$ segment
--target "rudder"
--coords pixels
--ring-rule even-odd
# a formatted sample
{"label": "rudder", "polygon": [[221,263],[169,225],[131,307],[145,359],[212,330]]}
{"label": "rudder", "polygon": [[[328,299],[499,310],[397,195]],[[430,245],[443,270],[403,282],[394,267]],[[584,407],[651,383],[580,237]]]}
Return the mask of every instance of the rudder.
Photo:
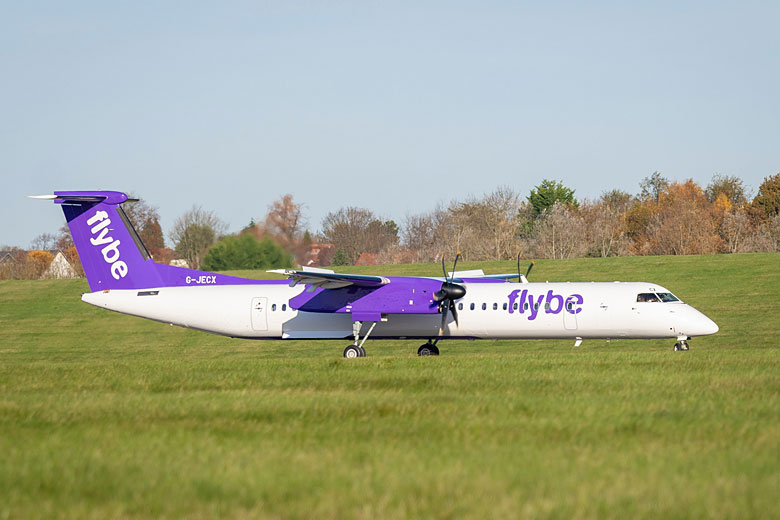
{"label": "rudder", "polygon": [[129,200],[125,193],[111,191],[54,191],[54,202],[61,204],[76,248],[91,290],[95,291],[111,289],[134,289],[160,285],[161,280],[155,264],[120,205]]}

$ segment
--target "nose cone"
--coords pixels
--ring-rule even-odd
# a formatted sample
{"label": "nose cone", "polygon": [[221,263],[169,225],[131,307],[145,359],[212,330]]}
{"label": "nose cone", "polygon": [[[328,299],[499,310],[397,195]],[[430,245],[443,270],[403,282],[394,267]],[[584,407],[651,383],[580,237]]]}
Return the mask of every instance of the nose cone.
{"label": "nose cone", "polygon": [[715,334],[720,330],[717,324],[705,315],[699,311],[692,308],[690,309],[693,311],[686,321],[688,321],[686,333],[690,336],[702,336]]}
{"label": "nose cone", "polygon": [[701,331],[700,335],[711,335],[716,333],[720,330],[717,324],[706,316],[702,316],[702,322],[700,326]]}

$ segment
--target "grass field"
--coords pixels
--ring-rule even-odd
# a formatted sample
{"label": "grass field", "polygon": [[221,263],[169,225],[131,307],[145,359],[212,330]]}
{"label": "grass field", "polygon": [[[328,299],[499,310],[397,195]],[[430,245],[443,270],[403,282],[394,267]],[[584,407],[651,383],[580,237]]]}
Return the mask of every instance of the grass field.
{"label": "grass field", "polygon": [[[692,340],[690,352],[672,352],[673,341],[586,341],[576,350],[569,341],[443,342],[441,357],[417,358],[415,341],[369,341],[367,359],[341,359],[344,342],[256,342],[223,338],[102,311],[78,300],[86,281],[0,281],[0,518],[216,517],[289,518],[777,518],[780,483],[780,254],[736,255],[538,261],[531,278],[536,281],[639,280],[662,284],[715,320],[722,330],[715,336]],[[354,272],[438,275],[436,264],[348,269]],[[511,261],[462,265],[497,273],[514,271]]]}

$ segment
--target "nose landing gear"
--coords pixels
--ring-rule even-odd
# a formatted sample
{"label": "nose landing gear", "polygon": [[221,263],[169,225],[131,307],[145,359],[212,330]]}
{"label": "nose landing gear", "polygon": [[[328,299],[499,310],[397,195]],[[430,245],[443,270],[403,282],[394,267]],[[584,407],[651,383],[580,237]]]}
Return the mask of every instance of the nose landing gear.
{"label": "nose landing gear", "polygon": [[674,347],[674,351],[687,351],[689,350],[689,346],[687,342],[687,340],[682,340],[675,343]]}

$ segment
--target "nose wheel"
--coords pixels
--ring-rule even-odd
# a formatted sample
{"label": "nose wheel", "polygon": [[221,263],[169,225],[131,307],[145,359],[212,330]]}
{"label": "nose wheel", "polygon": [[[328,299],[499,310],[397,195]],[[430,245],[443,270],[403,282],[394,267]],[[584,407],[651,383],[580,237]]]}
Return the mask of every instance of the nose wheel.
{"label": "nose wheel", "polygon": [[689,344],[688,346],[687,340],[683,340],[676,343],[675,343],[674,347],[674,351],[688,351],[689,349]]}

